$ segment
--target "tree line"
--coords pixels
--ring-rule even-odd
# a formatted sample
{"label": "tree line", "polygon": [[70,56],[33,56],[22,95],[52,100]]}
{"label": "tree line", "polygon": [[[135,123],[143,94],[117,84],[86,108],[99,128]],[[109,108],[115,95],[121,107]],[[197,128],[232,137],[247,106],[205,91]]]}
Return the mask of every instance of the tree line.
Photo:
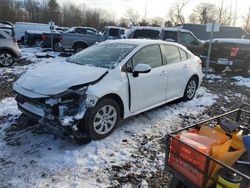
{"label": "tree line", "polygon": [[216,5],[208,2],[202,2],[196,5],[190,12],[189,16],[185,17],[183,12],[184,12],[191,0],[175,0],[168,11],[165,18],[157,17],[149,19],[140,16],[140,15],[135,9],[128,9],[119,21],[115,19],[115,14],[103,9],[96,9],[90,8],[84,4],[78,5],[71,3],[66,3],[60,6],[57,0],[1,0],[0,13],[0,20],[15,22],[19,21],[43,23],[47,23],[52,19],[57,25],[70,27],[73,26],[86,26],[93,27],[97,29],[101,29],[106,25],[113,25],[126,27],[129,25],[139,25],[164,26],[169,27],[185,23],[192,23],[205,24],[214,21],[222,25],[235,26],[238,21],[242,22],[242,27],[250,32],[250,6],[247,14],[242,17],[238,15],[237,0],[236,0],[234,5],[231,0],[229,6],[225,6],[224,0],[220,0],[220,4]]}

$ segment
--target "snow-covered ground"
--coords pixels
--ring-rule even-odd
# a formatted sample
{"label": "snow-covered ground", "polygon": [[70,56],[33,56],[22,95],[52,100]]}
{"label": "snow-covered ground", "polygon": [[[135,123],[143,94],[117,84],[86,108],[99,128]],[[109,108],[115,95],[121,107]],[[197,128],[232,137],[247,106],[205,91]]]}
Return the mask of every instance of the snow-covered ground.
{"label": "snow-covered ground", "polygon": [[[16,119],[20,114],[17,108],[15,100],[11,97],[3,99],[0,104],[0,185],[11,187],[100,187],[115,186],[119,183],[115,180],[114,176],[118,176],[123,177],[130,173],[149,176],[156,171],[164,168],[164,152],[162,149],[162,140],[168,132],[186,126],[183,117],[190,117],[191,121],[197,121],[205,110],[216,102],[218,96],[205,88],[201,87],[192,101],[167,104],[123,121],[121,124],[109,137],[99,141],[93,141],[82,146],[75,145],[68,140],[59,138],[52,134],[35,132],[30,127],[23,129],[13,131],[9,128],[16,123]],[[64,57],[59,57],[57,53],[49,53],[56,58],[37,58],[35,54],[41,53],[40,49],[23,48],[23,57],[33,62],[32,64],[23,66],[14,66],[14,68],[6,68],[0,69],[0,75],[9,72],[13,74],[21,74],[27,70],[45,63],[58,62],[66,61]],[[209,80],[219,80],[223,78],[218,76],[209,75]],[[115,167],[120,167],[127,166],[127,170],[114,170]],[[32,125],[32,127],[40,127],[37,125]],[[15,144],[7,144],[13,142]]]}
{"label": "snow-covered ground", "polygon": [[250,88],[250,78],[245,78],[241,76],[236,76],[232,78],[236,80],[236,84],[241,86],[245,86]]}

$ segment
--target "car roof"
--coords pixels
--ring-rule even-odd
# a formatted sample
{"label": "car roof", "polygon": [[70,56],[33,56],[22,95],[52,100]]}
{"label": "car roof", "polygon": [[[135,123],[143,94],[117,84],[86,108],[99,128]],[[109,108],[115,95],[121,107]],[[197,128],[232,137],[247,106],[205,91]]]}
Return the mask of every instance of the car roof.
{"label": "car roof", "polygon": [[185,29],[176,28],[166,27],[168,28],[163,28],[164,31],[178,31],[187,32],[191,32],[189,30]]}
{"label": "car roof", "polygon": [[128,44],[141,46],[153,44],[170,44],[174,45],[173,44],[177,46],[182,46],[178,44],[173,42],[168,42],[161,40],[145,39],[118,39],[116,40],[108,40],[101,43],[102,44]]}

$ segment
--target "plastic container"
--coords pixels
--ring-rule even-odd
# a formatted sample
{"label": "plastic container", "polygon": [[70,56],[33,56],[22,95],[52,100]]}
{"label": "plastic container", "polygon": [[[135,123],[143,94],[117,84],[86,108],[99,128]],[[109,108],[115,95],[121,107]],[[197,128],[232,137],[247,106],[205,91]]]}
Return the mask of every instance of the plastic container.
{"label": "plastic container", "polygon": [[[184,141],[186,143],[202,152],[207,153],[211,153],[212,149],[212,146],[216,144],[216,140],[208,138],[208,137],[200,135],[193,133],[182,133],[180,136],[180,140]],[[190,141],[191,139],[192,141],[192,142]]]}

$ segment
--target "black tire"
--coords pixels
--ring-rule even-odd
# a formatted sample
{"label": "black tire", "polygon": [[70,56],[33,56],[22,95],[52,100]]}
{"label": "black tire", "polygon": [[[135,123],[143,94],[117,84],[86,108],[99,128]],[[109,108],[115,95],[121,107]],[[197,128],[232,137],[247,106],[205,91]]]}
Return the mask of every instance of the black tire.
{"label": "black tire", "polygon": [[59,42],[55,42],[53,46],[53,51],[58,52],[62,51],[61,50],[61,46],[60,48]]}
{"label": "black tire", "polygon": [[193,77],[191,77],[187,84],[184,92],[183,101],[188,101],[193,99],[195,95],[196,91],[198,87],[198,82],[197,78]]}
{"label": "black tire", "polygon": [[250,64],[246,66],[242,69],[242,76],[245,77],[250,77]]}
{"label": "black tire", "polygon": [[184,185],[183,184],[178,178],[172,177],[169,183],[168,187],[171,188],[188,188]]}
{"label": "black tire", "polygon": [[42,47],[42,40],[40,39],[35,39],[34,44],[35,47]]}
{"label": "black tire", "polygon": [[216,65],[212,66],[211,66],[216,73],[220,73],[225,70],[226,66]]}
{"label": "black tire", "polygon": [[11,52],[7,51],[3,50],[5,51],[0,51],[0,66],[7,67],[9,67],[13,65],[15,61],[15,57],[14,56]]}
{"label": "black tire", "polygon": [[87,48],[87,45],[83,44],[76,44],[73,49],[74,49],[74,53],[77,53],[86,48]]}
{"label": "black tire", "polygon": [[[86,116],[84,121],[82,121],[87,123],[82,123],[81,127],[86,125],[86,130],[88,137],[89,137],[94,140],[99,140],[104,138],[110,135],[114,130],[119,123],[121,118],[120,113],[120,108],[117,102],[109,98],[104,98],[96,104],[96,106],[88,111],[85,116]],[[97,125],[100,121],[99,125],[94,126],[94,121]],[[105,108],[105,114],[102,108]],[[114,119],[110,117],[114,115]],[[106,112],[110,110],[110,113]],[[110,118],[107,118],[109,114]],[[99,118],[99,121],[95,121],[98,120]],[[100,113],[103,112],[102,114]]]}

